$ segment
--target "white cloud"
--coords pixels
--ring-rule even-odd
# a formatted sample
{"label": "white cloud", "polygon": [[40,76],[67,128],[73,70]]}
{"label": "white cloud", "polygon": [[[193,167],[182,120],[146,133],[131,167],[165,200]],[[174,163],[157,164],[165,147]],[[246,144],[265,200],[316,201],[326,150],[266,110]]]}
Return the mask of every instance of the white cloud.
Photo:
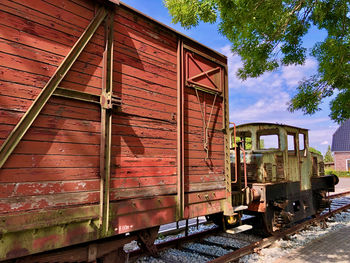
{"label": "white cloud", "polygon": [[313,71],[317,68],[317,63],[314,59],[308,58],[306,60],[304,65],[297,65],[283,66],[281,71],[282,71],[281,77],[285,82],[288,87],[296,87],[301,80],[306,77],[311,75]]}
{"label": "white cloud", "polygon": [[312,116],[306,116],[299,112],[290,113],[287,109],[291,98],[294,93],[299,81],[314,74],[317,70],[317,62],[311,58],[306,59],[305,65],[298,65],[284,66],[273,72],[267,72],[258,78],[250,78],[245,81],[238,79],[236,75],[237,70],[243,66],[239,56],[231,54],[230,46],[225,46],[220,51],[228,57],[230,100],[230,120],[238,124],[250,122],[261,122],[280,123],[305,128],[310,130],[310,145],[325,153],[332,139],[332,135],[336,129],[327,116],[330,108],[325,104],[322,106],[325,110]]}
{"label": "white cloud", "polygon": [[281,120],[276,115],[286,112],[287,104],[289,102],[290,98],[289,94],[285,92],[279,92],[271,96],[263,96],[251,105],[247,105],[239,108],[237,108],[230,112],[232,117],[237,116],[244,122],[258,121],[261,122],[280,122]]}

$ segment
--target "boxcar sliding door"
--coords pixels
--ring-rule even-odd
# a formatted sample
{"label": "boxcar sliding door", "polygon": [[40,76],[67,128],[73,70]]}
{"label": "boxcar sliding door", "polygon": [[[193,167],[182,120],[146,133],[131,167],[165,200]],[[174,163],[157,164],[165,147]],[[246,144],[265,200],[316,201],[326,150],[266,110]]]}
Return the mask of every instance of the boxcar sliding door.
{"label": "boxcar sliding door", "polygon": [[225,68],[222,62],[211,54],[204,53],[200,49],[184,44],[183,47],[183,71],[184,89],[183,89],[184,135],[184,217],[189,218],[223,211],[223,201],[226,197],[225,178],[225,163],[224,124],[225,120],[224,115],[224,108]]}

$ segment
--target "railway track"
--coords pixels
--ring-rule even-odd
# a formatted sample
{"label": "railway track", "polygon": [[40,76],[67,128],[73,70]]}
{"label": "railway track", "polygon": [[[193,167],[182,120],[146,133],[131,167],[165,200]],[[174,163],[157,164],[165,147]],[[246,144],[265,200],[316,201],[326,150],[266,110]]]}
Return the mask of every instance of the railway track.
{"label": "railway track", "polygon": [[325,224],[326,219],[337,213],[350,209],[350,191],[342,193],[328,196],[332,201],[331,206],[323,211],[322,213],[314,218],[304,221],[274,235],[266,238],[256,235],[250,231],[233,235],[222,232],[219,228],[215,228],[194,234],[158,244],[157,248],[159,251],[159,257],[155,258],[150,256],[140,256],[140,251],[135,251],[129,254],[128,262],[150,262],[154,263],[169,262],[209,262],[213,263],[230,262],[237,260],[241,257],[252,253],[256,251],[269,246],[277,240],[294,234],[302,230],[312,224],[318,223]]}

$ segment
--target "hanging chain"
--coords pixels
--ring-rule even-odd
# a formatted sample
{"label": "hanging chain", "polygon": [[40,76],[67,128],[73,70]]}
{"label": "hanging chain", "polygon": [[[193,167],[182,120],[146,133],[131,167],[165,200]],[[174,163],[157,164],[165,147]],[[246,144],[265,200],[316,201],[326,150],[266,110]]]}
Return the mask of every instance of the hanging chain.
{"label": "hanging chain", "polygon": [[211,111],[209,117],[208,122],[206,122],[205,117],[204,110],[202,109],[202,105],[200,102],[200,100],[197,88],[195,88],[196,94],[200,108],[201,113],[202,117],[202,121],[203,127],[202,125],[204,141],[203,144],[204,149],[206,152],[206,156],[205,160],[207,160],[209,157],[209,147],[208,143],[209,139],[209,127],[214,106],[216,101],[217,93],[215,93],[215,95],[211,109]]}

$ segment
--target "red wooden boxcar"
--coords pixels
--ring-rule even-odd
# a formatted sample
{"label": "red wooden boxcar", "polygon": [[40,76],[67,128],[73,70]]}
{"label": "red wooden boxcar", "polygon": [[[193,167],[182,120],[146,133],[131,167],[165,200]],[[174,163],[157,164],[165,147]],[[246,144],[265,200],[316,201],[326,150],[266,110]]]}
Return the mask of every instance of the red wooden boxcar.
{"label": "red wooden boxcar", "polygon": [[0,246],[0,261],[157,226],[178,220],[221,212],[232,213],[230,189],[231,183],[229,165],[227,72],[226,57],[202,45],[117,1],[69,0],[1,0],[0,5]]}

